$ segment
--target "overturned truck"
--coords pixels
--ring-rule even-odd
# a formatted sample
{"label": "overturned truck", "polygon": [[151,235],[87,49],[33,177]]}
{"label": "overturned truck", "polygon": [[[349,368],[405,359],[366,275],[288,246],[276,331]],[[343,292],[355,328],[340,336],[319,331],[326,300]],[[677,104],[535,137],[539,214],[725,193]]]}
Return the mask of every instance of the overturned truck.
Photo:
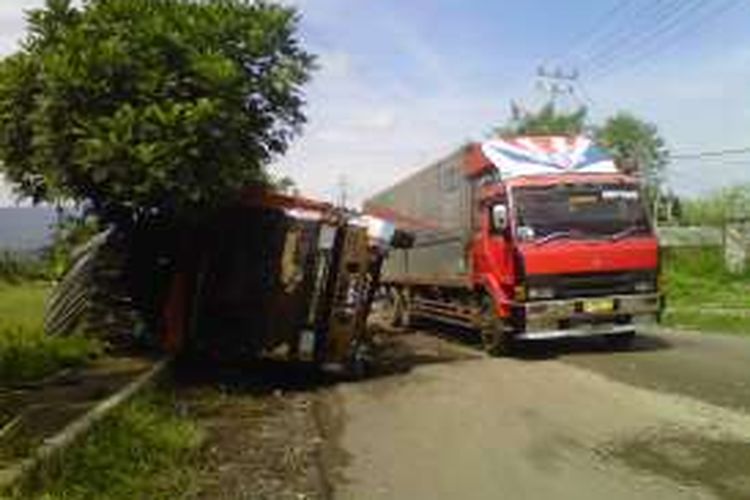
{"label": "overturned truck", "polygon": [[[150,301],[154,312],[148,326],[152,337],[164,350],[179,355],[198,355],[219,360],[252,358],[272,352],[326,366],[361,370],[367,361],[371,341],[366,326],[384,255],[395,234],[393,226],[381,220],[336,208],[329,204],[294,196],[286,196],[263,189],[247,189],[237,202],[210,215],[199,223],[171,229],[161,237],[174,246],[160,290],[152,291]],[[86,283],[100,282],[95,263],[113,252],[105,251],[118,240],[111,231],[95,240],[77,260],[52,297],[46,323],[53,334],[76,328],[76,319],[95,309],[104,293],[86,294]],[[138,309],[137,300],[120,300],[126,309]],[[140,329],[136,320],[131,326],[136,332]],[[133,268],[125,268],[125,274],[134,272]]]}
{"label": "overturned truck", "polygon": [[353,216],[326,203],[258,190],[248,192],[241,203],[223,211],[196,232],[198,250],[192,251],[187,270],[177,270],[165,306],[164,344],[172,351],[190,350],[220,356],[252,356],[284,346],[290,356],[326,364],[357,364],[365,356],[370,341],[365,324],[378,279],[385,240],[390,237],[384,225],[379,233],[375,220]]}

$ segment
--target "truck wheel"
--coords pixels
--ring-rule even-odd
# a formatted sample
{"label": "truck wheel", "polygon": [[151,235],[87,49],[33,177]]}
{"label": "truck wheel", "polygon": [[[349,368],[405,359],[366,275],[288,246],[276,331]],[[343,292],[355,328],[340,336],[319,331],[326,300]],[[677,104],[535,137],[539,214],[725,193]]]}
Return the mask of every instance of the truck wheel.
{"label": "truck wheel", "polygon": [[512,339],[509,334],[502,319],[495,312],[493,300],[488,296],[484,296],[482,300],[480,310],[480,325],[479,329],[483,348],[487,353],[493,356],[505,356],[511,353],[513,345]]}

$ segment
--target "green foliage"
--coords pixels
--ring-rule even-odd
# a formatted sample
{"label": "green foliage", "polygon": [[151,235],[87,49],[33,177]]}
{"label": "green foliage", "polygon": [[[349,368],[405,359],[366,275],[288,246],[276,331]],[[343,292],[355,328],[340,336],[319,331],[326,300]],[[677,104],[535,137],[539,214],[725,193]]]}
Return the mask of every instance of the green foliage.
{"label": "green foliage", "polygon": [[43,330],[44,305],[49,289],[46,285],[27,283],[19,286],[0,285],[0,384],[36,380],[52,374],[63,368],[81,366],[101,352],[101,346],[93,340],[77,336],[65,338],[54,338],[46,336]]}
{"label": "green foliage", "polygon": [[43,283],[27,282],[20,285],[13,285],[0,283],[0,324],[10,328],[20,327],[28,329],[37,329],[43,326],[43,314],[46,300],[50,291],[50,285]]}
{"label": "green foliage", "polygon": [[695,307],[691,309],[668,309],[663,316],[663,322],[665,325],[710,333],[750,335],[750,316],[740,311],[735,313],[724,311],[719,311]]}
{"label": "green foliage", "polygon": [[42,498],[48,500],[120,499],[129,500],[134,498],[169,499],[185,497],[194,483],[193,460],[203,440],[202,432],[192,421],[176,415],[174,403],[168,395],[151,393],[138,397],[99,423],[80,446],[73,447],[61,457],[59,468],[42,475],[42,481],[31,491],[18,492],[15,498]]}
{"label": "green foliage", "polygon": [[685,249],[673,249],[664,253],[663,269],[670,304],[679,305],[689,305],[700,304],[706,306],[734,307],[739,306],[750,307],[750,273],[744,276],[740,275],[735,275],[727,271],[722,252],[720,248],[687,248]]}
{"label": "green foliage", "polygon": [[740,185],[723,189],[703,198],[683,200],[683,220],[686,224],[695,225],[720,225],[733,220],[750,220],[750,185]]}
{"label": "green foliage", "polygon": [[30,11],[30,31],[22,50],[0,63],[0,158],[5,175],[17,185],[20,192],[37,200],[71,199],[87,202],[103,221],[127,221],[155,213],[171,215],[219,202],[250,182],[264,178],[263,167],[274,155],[282,153],[303,122],[301,89],[313,66],[313,58],[300,47],[295,35],[297,17],[294,9],[251,0],[102,0],[85,2],[81,8],[72,8],[70,0],[48,0],[45,8]]}
{"label": "green foliage", "polygon": [[668,306],[664,316],[664,324],[712,332],[743,333],[750,334],[750,289],[750,271],[743,275],[733,275],[726,270],[721,249],[675,249],[665,253],[663,273],[664,274]]}
{"label": "green foliage", "polygon": [[669,155],[664,140],[660,135],[656,126],[640,119],[628,113],[621,112],[605,120],[605,124],[595,129],[595,135],[597,142],[608,150],[621,165],[633,165],[644,179],[648,188],[652,191],[652,198],[656,191],[660,189]]}
{"label": "green foliage", "polygon": [[8,250],[0,250],[0,283],[20,284],[25,281],[42,280],[48,277],[48,268],[45,260],[35,255],[21,253]]}
{"label": "green foliage", "polygon": [[281,176],[272,180],[272,184],[275,190],[283,194],[292,195],[298,188],[296,182],[292,178],[288,176]]}
{"label": "green foliage", "polygon": [[535,113],[525,113],[513,120],[507,125],[496,130],[498,134],[503,136],[522,135],[578,135],[584,132],[586,123],[587,113],[586,108],[582,107],[575,111],[568,113],[559,111],[555,108],[553,103],[548,103]]}
{"label": "green foliage", "polygon": [[63,369],[82,366],[101,353],[101,348],[96,342],[78,335],[67,337],[47,337],[42,329],[4,328],[0,324],[0,384],[11,384],[39,380],[51,375]]}
{"label": "green foliage", "polygon": [[49,247],[45,249],[45,258],[48,274],[55,279],[60,279],[71,264],[73,252],[102,230],[96,217],[83,215],[61,214],[58,219],[54,229],[53,241]]}

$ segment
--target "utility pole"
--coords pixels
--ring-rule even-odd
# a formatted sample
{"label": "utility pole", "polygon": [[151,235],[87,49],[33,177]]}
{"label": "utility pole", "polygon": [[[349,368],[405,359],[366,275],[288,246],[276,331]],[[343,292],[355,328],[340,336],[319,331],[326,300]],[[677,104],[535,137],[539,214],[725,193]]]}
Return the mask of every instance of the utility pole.
{"label": "utility pole", "polygon": [[547,101],[555,105],[565,98],[580,100],[577,95],[577,87],[580,74],[577,69],[565,70],[559,66],[552,68],[542,65],[537,69],[536,78],[536,88],[545,93],[547,97]]}
{"label": "utility pole", "polygon": [[345,174],[340,174],[338,181],[338,206],[345,209],[347,205],[348,197],[348,180]]}

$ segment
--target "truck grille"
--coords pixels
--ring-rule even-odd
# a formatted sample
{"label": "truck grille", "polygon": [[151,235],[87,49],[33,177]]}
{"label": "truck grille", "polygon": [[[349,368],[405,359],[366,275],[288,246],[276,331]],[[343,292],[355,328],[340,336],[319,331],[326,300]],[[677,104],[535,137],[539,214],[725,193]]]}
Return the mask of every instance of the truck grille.
{"label": "truck grille", "polygon": [[644,271],[628,271],[597,273],[589,273],[558,275],[531,275],[527,277],[528,287],[545,287],[552,288],[555,293],[555,298],[560,299],[580,297],[590,297],[634,293],[634,284],[645,282],[655,283],[655,272],[651,270]]}

